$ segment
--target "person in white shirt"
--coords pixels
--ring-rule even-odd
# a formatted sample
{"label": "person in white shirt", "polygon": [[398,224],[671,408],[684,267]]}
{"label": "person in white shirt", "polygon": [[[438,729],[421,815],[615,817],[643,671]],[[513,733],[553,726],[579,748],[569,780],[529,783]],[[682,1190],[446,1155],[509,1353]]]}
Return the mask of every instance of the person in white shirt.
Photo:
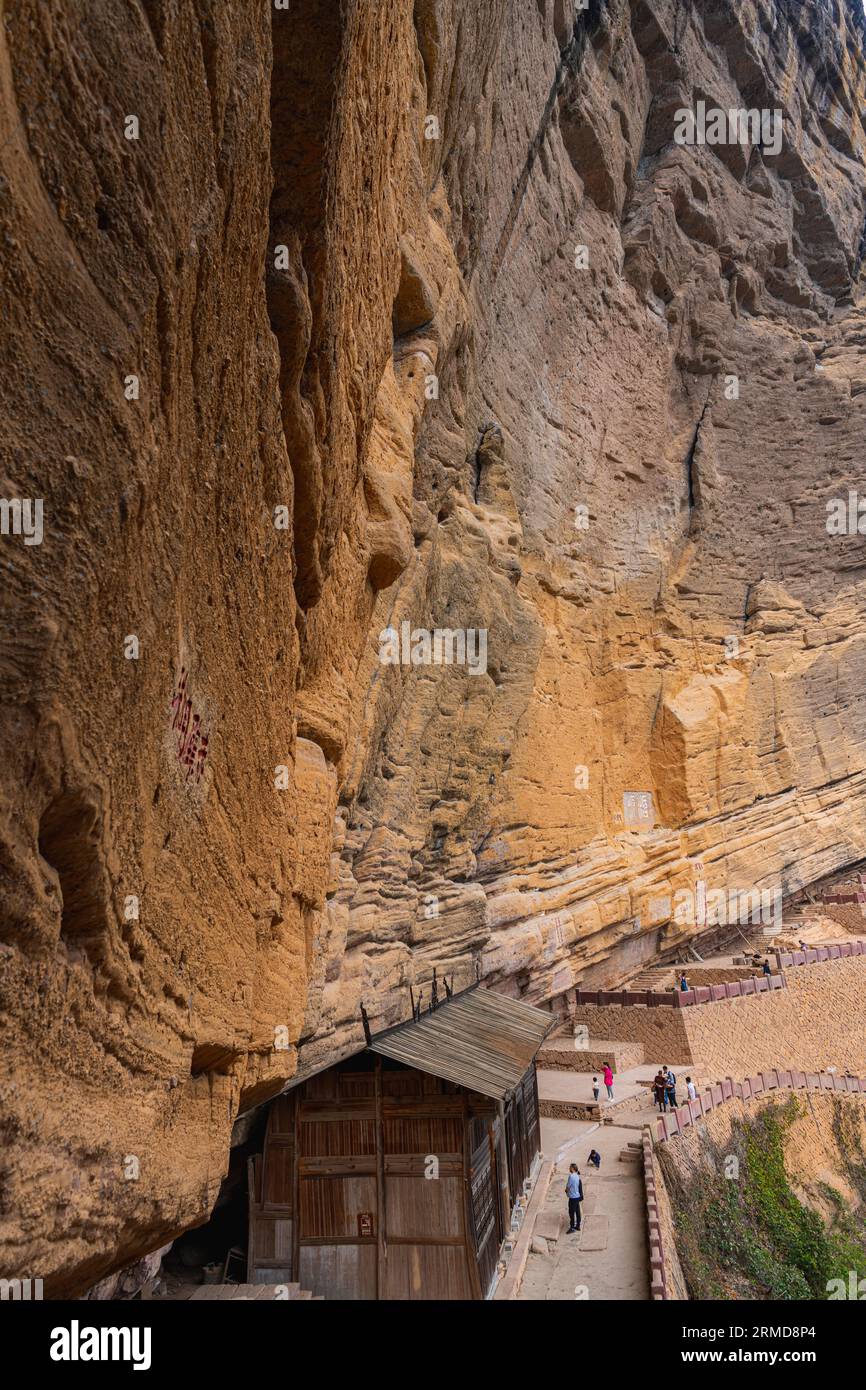
{"label": "person in white shirt", "polygon": [[691,1078],[687,1076],[686,1081],[687,1096],[689,1100],[695,1100],[697,1094],[695,1085]]}

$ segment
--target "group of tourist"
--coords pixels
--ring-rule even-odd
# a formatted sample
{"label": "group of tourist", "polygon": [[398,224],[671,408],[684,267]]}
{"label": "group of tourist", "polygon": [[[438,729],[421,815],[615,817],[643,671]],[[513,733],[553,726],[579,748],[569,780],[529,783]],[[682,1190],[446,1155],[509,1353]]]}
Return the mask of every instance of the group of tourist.
{"label": "group of tourist", "polygon": [[[661,1112],[678,1108],[677,1089],[677,1077],[667,1065],[662,1065],[651,1083],[655,1102]],[[603,1079],[609,1101],[614,1099],[613,1074],[610,1064],[606,1062],[603,1069]],[[687,1098],[692,1101],[697,1096],[696,1087],[690,1075],[685,1080]],[[592,1076],[592,1092],[595,1102],[599,1100],[601,1088],[597,1074]]]}
{"label": "group of tourist", "polygon": [[[603,1079],[607,1094],[607,1098],[610,1100],[614,1099],[613,1082],[613,1072],[610,1064],[606,1062],[603,1067]],[[597,1075],[593,1075],[592,1082],[593,1098],[597,1103],[600,1093],[600,1086]]]}
{"label": "group of tourist", "polygon": [[[660,1068],[653,1080],[652,1087],[656,1104],[661,1112],[666,1112],[669,1108],[674,1109],[678,1108],[677,1093],[677,1077],[667,1065]],[[686,1076],[686,1083],[687,1098],[691,1100],[695,1099],[697,1094],[695,1084],[690,1076]]]}
{"label": "group of tourist", "polygon": [[[581,1229],[581,1206],[584,1196],[583,1184],[578,1164],[571,1163],[565,1187],[568,1202],[569,1220],[568,1234],[573,1234]],[[678,1108],[677,1091],[677,1077],[667,1065],[662,1065],[651,1083],[656,1104],[661,1112]],[[603,1080],[609,1100],[614,1099],[612,1066],[605,1062],[603,1069]],[[696,1087],[690,1075],[685,1078],[686,1092],[689,1101],[697,1097]],[[592,1148],[587,1161],[598,1170],[601,1165],[601,1155]],[[592,1076],[593,1099],[598,1102],[601,1088],[597,1074]]]}

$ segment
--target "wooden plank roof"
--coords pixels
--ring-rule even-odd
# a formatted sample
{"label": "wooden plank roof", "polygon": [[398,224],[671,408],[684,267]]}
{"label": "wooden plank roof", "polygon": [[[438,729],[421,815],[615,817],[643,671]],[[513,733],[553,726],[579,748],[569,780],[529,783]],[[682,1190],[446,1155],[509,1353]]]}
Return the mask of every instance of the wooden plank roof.
{"label": "wooden plank roof", "polygon": [[370,1043],[370,1050],[419,1070],[498,1100],[504,1100],[521,1080],[554,1021],[551,1013],[476,986],[442,1003],[433,1012],[373,1037]]}

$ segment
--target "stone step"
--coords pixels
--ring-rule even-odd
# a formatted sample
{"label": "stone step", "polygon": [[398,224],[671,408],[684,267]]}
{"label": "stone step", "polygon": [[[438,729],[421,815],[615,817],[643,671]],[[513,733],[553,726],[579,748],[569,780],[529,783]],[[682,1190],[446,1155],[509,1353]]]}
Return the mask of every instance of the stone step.
{"label": "stone step", "polygon": [[549,1242],[557,1242],[565,1227],[565,1219],[560,1209],[555,1210],[545,1209],[539,1215],[535,1223],[534,1233]]}
{"label": "stone step", "polygon": [[188,1301],[322,1301],[322,1296],[313,1296],[309,1290],[301,1290],[299,1283],[277,1284],[212,1284],[199,1286]]}
{"label": "stone step", "polygon": [[578,1243],[580,1251],[602,1251],[607,1248],[609,1236],[609,1219],[607,1215],[597,1215],[584,1218]]}

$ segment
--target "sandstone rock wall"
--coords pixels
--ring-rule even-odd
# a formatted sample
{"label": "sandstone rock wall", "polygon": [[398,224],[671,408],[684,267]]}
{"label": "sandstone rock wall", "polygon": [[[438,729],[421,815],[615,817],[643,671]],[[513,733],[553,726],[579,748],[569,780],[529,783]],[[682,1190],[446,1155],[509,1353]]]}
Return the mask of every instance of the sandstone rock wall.
{"label": "sandstone rock wall", "polygon": [[[428,87],[426,103],[446,131],[441,180],[452,214],[486,194],[485,225],[462,222],[457,254],[473,313],[469,379],[444,367],[440,397],[427,407],[416,453],[415,516],[423,519],[412,564],[378,601],[356,703],[352,767],[338,817],[342,880],[327,917],[348,924],[335,935],[316,1035],[302,1046],[302,1065],[315,1065],[330,1047],[349,1045],[353,1004],[363,996],[381,1024],[401,1016],[400,982],[425,979],[434,963],[467,978],[477,952],[489,982],[540,1001],[574,983],[612,984],[689,932],[670,918],[673,895],[702,878],[712,886],[790,890],[862,852],[858,597],[844,581],[859,541],[827,536],[825,502],[843,475],[852,480],[864,434],[859,273],[862,221],[862,32],[851,10],[829,5],[809,33],[800,7],[639,5],[593,5],[588,40],[551,52],[547,6],[506,9],[486,91],[468,121]],[[700,95],[783,107],[786,135],[780,157],[685,149],[670,141],[673,110]],[[488,678],[450,669],[381,667],[377,633],[408,618],[414,630],[439,624],[488,629]],[[624,793],[650,790],[657,824],[635,832],[624,824]],[[823,45],[844,79],[811,110]],[[527,102],[515,93],[515,53],[528,83],[548,96]],[[479,157],[462,165],[447,157],[456,133]],[[589,270],[574,269],[574,246],[588,246]],[[725,399],[728,376],[738,376],[739,398]],[[455,432],[466,446],[465,464],[453,455]]]}
{"label": "sandstone rock wall", "polygon": [[[2,1267],[42,1275],[51,1291],[78,1290],[205,1217],[219,1188],[235,1118],[293,1078],[361,1045],[360,1001],[377,1028],[407,1015],[407,986],[438,968],[540,1000],[579,981],[611,984],[687,933],[664,904],[680,886],[795,887],[861,857],[865,775],[860,537],[827,535],[825,503],[857,483],[864,439],[864,29],[859,7],[836,0],[597,0],[578,13],[568,0],[299,0],[288,10],[238,3],[17,0],[0,31],[3,496],[45,499],[43,544],[5,535],[0,730],[5,772],[0,804],[4,1204],[0,1216]],[[782,149],[676,145],[675,111],[700,100],[783,110]],[[486,633],[480,665],[382,664],[380,633],[402,625]],[[654,826],[626,826],[624,793],[652,793]]]}

